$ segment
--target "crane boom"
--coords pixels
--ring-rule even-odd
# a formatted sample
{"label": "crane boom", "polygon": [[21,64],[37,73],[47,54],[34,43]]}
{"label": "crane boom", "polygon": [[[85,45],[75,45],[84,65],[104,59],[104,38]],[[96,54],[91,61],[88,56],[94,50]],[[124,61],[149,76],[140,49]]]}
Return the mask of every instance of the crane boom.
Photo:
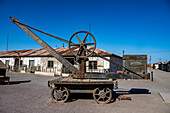
{"label": "crane boom", "polygon": [[62,57],[62,55],[61,55],[57,52],[50,46],[46,43],[39,37],[29,29],[25,26],[23,25],[25,24],[19,24],[22,23],[15,18],[14,17],[10,17],[11,21],[14,23],[26,33],[40,45],[53,56],[61,63],[73,73],[75,73],[79,70],[74,66],[69,62],[69,61]]}

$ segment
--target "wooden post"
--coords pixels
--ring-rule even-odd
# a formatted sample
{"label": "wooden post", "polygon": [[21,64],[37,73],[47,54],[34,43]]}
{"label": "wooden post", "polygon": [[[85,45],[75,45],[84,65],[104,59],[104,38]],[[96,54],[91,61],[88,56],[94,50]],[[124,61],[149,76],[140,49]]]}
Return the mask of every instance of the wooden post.
{"label": "wooden post", "polygon": [[151,71],[151,80],[153,83],[153,71]]}

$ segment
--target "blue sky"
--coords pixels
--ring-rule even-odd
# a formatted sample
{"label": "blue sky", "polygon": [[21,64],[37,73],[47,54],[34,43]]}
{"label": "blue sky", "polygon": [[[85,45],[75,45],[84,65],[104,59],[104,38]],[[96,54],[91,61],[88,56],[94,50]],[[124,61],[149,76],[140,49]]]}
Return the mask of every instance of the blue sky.
{"label": "blue sky", "polygon": [[[124,50],[126,54],[147,54],[149,59],[150,55],[152,58],[152,63],[162,61],[170,61],[170,1],[168,0],[0,0],[0,41],[0,51],[5,51],[7,43],[7,36],[9,37],[8,50],[16,50],[29,49],[42,48],[31,38],[14,24],[10,21],[9,16],[12,16],[16,18],[20,21],[24,23],[49,33],[60,37],[69,40],[72,34],[78,31],[84,30],[89,32],[89,23],[91,23],[91,32],[96,39],[98,49],[99,48],[118,55],[122,56],[122,51]],[[37,32],[34,32],[49,44],[53,47],[62,47],[63,42],[57,40]],[[66,43],[65,46],[69,46]]]}

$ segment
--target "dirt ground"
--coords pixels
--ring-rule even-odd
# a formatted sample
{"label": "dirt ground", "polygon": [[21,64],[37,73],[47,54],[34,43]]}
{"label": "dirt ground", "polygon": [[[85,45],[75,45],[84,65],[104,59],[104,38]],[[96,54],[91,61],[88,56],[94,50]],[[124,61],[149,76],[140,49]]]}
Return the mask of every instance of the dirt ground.
{"label": "dirt ground", "polygon": [[0,113],[17,113],[15,112],[22,113],[55,113],[53,112],[60,113],[145,113],[170,113],[170,103],[166,103],[162,98],[159,93],[170,93],[170,72],[165,72],[158,70],[154,70],[154,81],[152,82],[149,80],[118,80],[119,89],[116,90],[116,94],[125,94],[130,96],[132,100],[119,100],[117,99],[112,102],[108,104],[98,104],[93,100],[92,93],[72,93],[70,98],[68,102],[64,103],[51,103],[51,91],[47,84],[48,80],[51,80],[57,77],[46,76],[42,76],[31,74],[24,74],[13,72],[8,72],[6,75],[11,77],[10,85],[5,84],[1,83],[0,86]]}

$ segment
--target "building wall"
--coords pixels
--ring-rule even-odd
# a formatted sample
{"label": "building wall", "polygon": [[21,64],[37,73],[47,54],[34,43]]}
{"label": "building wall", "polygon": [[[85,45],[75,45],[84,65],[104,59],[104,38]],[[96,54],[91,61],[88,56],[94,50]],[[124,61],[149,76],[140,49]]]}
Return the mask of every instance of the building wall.
{"label": "building wall", "polygon": [[[86,64],[86,71],[89,72],[102,72],[102,73],[106,72],[107,69],[109,72],[110,66],[110,62],[106,61],[99,57],[89,57],[89,60]],[[97,61],[97,69],[89,69],[89,61]],[[105,57],[108,59],[110,59],[110,57]]]}
{"label": "building wall", "polygon": [[[61,69],[62,65],[58,60],[53,57],[42,57],[40,60],[40,65],[38,65],[42,68],[41,69],[40,71],[47,72],[61,72]],[[53,61],[54,62],[53,67],[54,68],[48,68],[48,61]]]}
{"label": "building wall", "polygon": [[[34,60],[35,71],[39,74],[42,74],[37,72],[47,73],[45,72],[53,73],[59,75],[61,74],[63,65],[55,58],[53,57],[20,57],[20,60],[22,60],[22,66],[20,66],[20,70],[24,72],[29,72],[30,68],[29,66],[29,62],[30,60]],[[108,72],[116,72],[121,70],[121,68],[116,66],[112,64],[109,63],[111,62],[106,61],[101,58],[97,57],[89,57],[89,59],[90,60],[86,62],[86,71],[89,72],[99,72],[103,73]],[[12,71],[14,66],[15,60],[15,58],[0,58],[5,65],[5,63],[6,60],[9,60],[9,64],[11,68]],[[97,61],[97,69],[89,69],[89,62],[90,61]],[[122,59],[114,57],[107,57],[105,58],[110,59],[115,62],[121,65],[122,65]],[[48,61],[53,61],[53,68],[48,68]],[[78,68],[78,67],[76,64],[75,66]]]}
{"label": "building wall", "polygon": [[5,65],[5,61],[8,60],[9,60],[9,65],[14,66],[14,58],[0,58],[0,59]]}
{"label": "building wall", "polygon": [[40,60],[41,58],[41,57],[22,57],[19,59],[23,61],[23,65],[27,65],[28,66],[29,65],[29,61],[32,60],[34,60],[34,66],[37,66],[41,64]]}
{"label": "building wall", "polygon": [[159,67],[159,65],[157,64],[155,64],[155,69],[158,69]]}
{"label": "building wall", "polygon": [[[29,61],[32,60],[34,61],[35,70],[37,71],[46,72],[50,72],[54,73],[55,72],[56,74],[60,74],[61,73],[61,69],[62,65],[58,60],[53,57],[20,57],[20,60],[24,61],[23,62],[21,66],[20,65],[20,70],[23,71],[27,71],[25,72],[29,71]],[[14,68],[15,58],[0,58],[1,61],[2,59],[2,61],[5,65],[5,61],[8,60],[9,60],[9,65],[11,70],[15,69]],[[54,66],[53,68],[49,68],[47,67],[48,63],[48,61],[54,61]]]}
{"label": "building wall", "polygon": [[5,61],[8,60],[9,60],[9,65],[8,67],[7,65],[8,69],[10,65],[11,70],[13,70],[14,64],[14,59],[16,58],[0,58],[0,59],[5,65]]}

